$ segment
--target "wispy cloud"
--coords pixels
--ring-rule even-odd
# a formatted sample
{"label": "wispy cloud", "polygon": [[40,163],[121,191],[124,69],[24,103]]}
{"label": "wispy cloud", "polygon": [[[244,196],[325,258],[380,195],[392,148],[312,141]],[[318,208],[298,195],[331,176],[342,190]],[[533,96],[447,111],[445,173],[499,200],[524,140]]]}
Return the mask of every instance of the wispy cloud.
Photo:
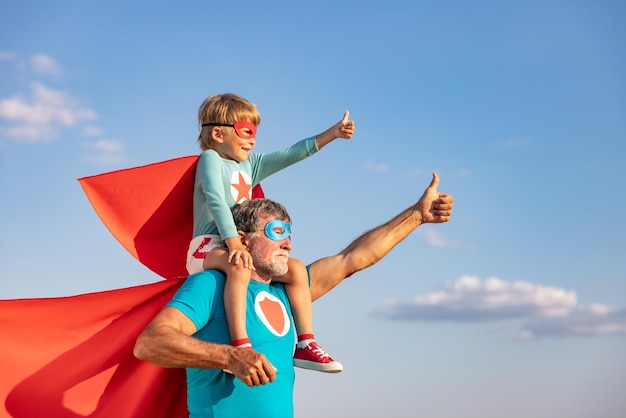
{"label": "wispy cloud", "polygon": [[82,147],[86,150],[86,154],[82,158],[83,161],[103,165],[111,165],[123,163],[126,161],[125,152],[122,142],[115,140],[109,140],[101,139],[94,142],[83,143]]}
{"label": "wispy cloud", "polygon": [[19,93],[10,98],[0,99],[0,118],[8,122],[8,126],[0,127],[0,135],[19,141],[34,143],[46,143],[56,138],[61,128],[73,127],[83,121],[96,119],[97,115],[93,110],[82,105],[67,92],[51,89],[39,82],[31,82],[30,87],[30,97],[25,97]]}
{"label": "wispy cloud", "polygon": [[12,97],[0,98],[0,139],[8,139],[23,143],[37,144],[48,143],[61,136],[65,130],[72,129],[84,137],[93,138],[93,141],[82,145],[86,152],[81,160],[98,164],[117,164],[126,162],[125,151],[121,141],[101,138],[103,130],[92,122],[98,117],[94,110],[84,105],[68,91],[49,87],[40,80],[48,76],[55,76],[58,81],[64,75],[60,64],[51,56],[44,54],[36,54],[26,58],[21,57],[16,53],[0,51],[0,61],[15,62],[15,68],[19,73],[15,79],[34,78],[27,86],[28,90],[15,93]]}
{"label": "wispy cloud", "polygon": [[444,237],[439,230],[431,229],[420,229],[420,234],[425,237],[427,245],[431,247],[460,249],[464,247],[460,242],[456,241],[450,240]]}
{"label": "wispy cloud", "polygon": [[96,126],[87,126],[83,127],[82,132],[84,136],[99,136],[103,134],[103,130],[100,128]]}
{"label": "wispy cloud", "polygon": [[0,51],[0,61],[12,61],[16,59],[18,54],[10,52],[6,51]]}
{"label": "wispy cloud", "polygon": [[47,55],[43,54],[35,54],[30,59],[30,63],[34,71],[39,74],[60,75],[61,71],[58,63],[51,57]]}
{"label": "wispy cloud", "polygon": [[601,304],[593,304],[588,306],[577,306],[569,315],[561,318],[557,317],[544,320],[540,318],[533,318],[523,325],[523,330],[519,333],[519,337],[525,339],[530,339],[540,337],[585,336],[591,336],[614,335],[626,336],[626,308],[621,308],[611,307]]}
{"label": "wispy cloud", "polygon": [[511,320],[521,321],[522,325],[517,335],[521,339],[531,339],[544,337],[617,335],[626,336],[626,309],[597,304],[583,306],[578,303],[575,291],[521,281],[508,282],[495,277],[482,280],[475,276],[463,276],[457,280],[444,286],[444,290],[424,295],[419,295],[408,301],[388,301],[375,315],[391,320],[426,321],[450,321],[464,323],[489,322]]}
{"label": "wispy cloud", "polygon": [[389,167],[386,163],[378,163],[370,161],[366,161],[361,167],[363,170],[367,171],[384,172],[388,171]]}

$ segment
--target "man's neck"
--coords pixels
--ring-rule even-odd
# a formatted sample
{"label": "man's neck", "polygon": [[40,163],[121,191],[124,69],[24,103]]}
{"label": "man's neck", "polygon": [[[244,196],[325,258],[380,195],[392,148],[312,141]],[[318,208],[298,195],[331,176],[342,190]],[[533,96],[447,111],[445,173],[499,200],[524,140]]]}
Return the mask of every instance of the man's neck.
{"label": "man's neck", "polygon": [[268,274],[264,274],[260,273],[255,270],[251,272],[251,280],[252,280],[266,284],[270,284],[272,280],[272,276]]}

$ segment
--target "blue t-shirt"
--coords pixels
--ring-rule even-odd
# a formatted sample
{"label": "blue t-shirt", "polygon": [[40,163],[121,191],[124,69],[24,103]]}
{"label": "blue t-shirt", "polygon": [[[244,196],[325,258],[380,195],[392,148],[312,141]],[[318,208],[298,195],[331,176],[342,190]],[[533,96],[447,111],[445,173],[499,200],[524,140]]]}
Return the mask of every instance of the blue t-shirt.
{"label": "blue t-shirt", "polygon": [[[248,289],[247,297],[246,324],[251,343],[255,350],[265,355],[278,370],[275,382],[250,388],[240,380],[220,369],[187,368],[188,406],[190,417],[220,417],[293,418],[293,391],[295,376],[292,359],[295,341],[290,307],[284,286],[280,283],[265,284],[251,280]],[[202,340],[218,343],[229,344],[230,339],[223,301],[223,293],[225,277],[220,271],[208,270],[189,276],[168,304],[178,309],[195,324],[197,331],[193,336]]]}

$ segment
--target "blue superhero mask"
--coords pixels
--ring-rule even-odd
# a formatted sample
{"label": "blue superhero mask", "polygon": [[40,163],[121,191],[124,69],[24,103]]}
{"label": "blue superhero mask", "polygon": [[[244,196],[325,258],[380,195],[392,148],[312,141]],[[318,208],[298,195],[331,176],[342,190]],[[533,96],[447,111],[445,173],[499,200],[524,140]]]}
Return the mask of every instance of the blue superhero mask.
{"label": "blue superhero mask", "polygon": [[274,241],[280,241],[288,237],[290,238],[291,230],[291,224],[280,220],[276,219],[268,222],[265,226],[264,231],[266,236],[270,239]]}

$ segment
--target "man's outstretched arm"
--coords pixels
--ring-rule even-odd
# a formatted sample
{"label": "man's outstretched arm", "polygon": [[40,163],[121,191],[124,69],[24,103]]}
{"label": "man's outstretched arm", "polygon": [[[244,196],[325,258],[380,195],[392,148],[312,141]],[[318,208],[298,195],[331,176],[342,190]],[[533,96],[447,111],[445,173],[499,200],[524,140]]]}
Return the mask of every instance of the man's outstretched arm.
{"label": "man's outstretched arm", "polygon": [[452,212],[453,202],[453,196],[438,192],[439,176],[434,172],[431,183],[417,203],[407,209],[388,222],[363,234],[342,251],[335,255],[323,258],[312,263],[309,267],[311,284],[310,289],[312,301],[319,298],[336,286],[347,277],[378,262],[392,249],[423,223],[443,223],[449,220]]}

